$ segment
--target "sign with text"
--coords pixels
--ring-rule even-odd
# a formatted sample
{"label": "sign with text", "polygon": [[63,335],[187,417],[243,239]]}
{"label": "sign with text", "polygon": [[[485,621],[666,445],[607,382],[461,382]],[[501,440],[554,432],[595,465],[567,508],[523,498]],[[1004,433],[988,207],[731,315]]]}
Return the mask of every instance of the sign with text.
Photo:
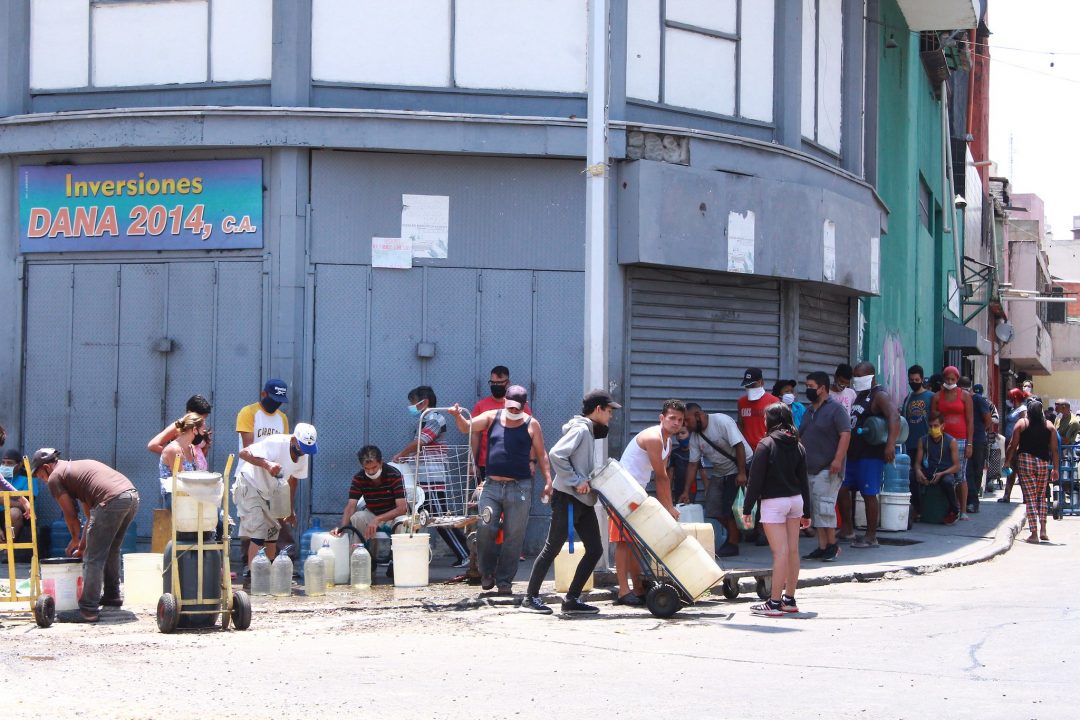
{"label": "sign with text", "polygon": [[258,159],[82,165],[20,166],[18,197],[21,253],[79,251],[241,249],[263,247],[262,212],[262,161]]}

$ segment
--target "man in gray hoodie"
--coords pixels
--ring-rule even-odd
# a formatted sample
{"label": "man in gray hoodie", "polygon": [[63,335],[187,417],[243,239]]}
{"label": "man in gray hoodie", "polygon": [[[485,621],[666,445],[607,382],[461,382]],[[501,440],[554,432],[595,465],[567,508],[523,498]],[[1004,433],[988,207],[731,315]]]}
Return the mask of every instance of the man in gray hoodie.
{"label": "man in gray hoodie", "polygon": [[595,614],[599,609],[581,602],[579,594],[604,553],[595,507],[597,496],[587,481],[594,467],[592,441],[605,439],[614,410],[622,407],[604,390],[593,390],[584,396],[582,414],[574,417],[563,426],[563,435],[549,453],[550,463],[555,472],[551,505],[551,521],[544,547],[534,563],[525,598],[520,607],[524,611],[546,614],[553,612],[539,596],[541,584],[567,539],[570,523],[584,546],[584,555],[580,560],[562,606],[564,614]]}

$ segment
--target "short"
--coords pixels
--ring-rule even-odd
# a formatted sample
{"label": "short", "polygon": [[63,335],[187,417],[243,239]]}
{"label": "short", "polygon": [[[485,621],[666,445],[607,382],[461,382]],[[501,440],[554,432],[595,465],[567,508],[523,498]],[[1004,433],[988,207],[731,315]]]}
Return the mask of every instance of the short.
{"label": "short", "polygon": [[966,483],[968,458],[966,456],[967,441],[958,439],[956,439],[958,455],[960,462],[960,469],[957,480],[957,485],[962,480]]}
{"label": "short", "polygon": [[614,515],[609,513],[609,542],[632,542],[632,538],[629,532],[627,531],[622,522],[617,519]]}
{"label": "short", "polygon": [[708,489],[704,501],[704,517],[722,520],[734,519],[733,506],[737,493],[738,488],[736,480],[737,475],[729,475],[710,478]]}
{"label": "short", "polygon": [[764,524],[784,524],[787,520],[803,518],[804,504],[802,494],[785,497],[764,499],[760,501],[760,521]]}
{"label": "short", "polygon": [[809,480],[811,503],[811,512],[814,528],[836,528],[837,524],[836,509],[836,504],[840,488],[843,482],[843,476],[832,473],[826,468],[820,472],[809,476]]}
{"label": "short", "polygon": [[256,539],[272,543],[276,543],[280,529],[278,521],[270,515],[269,501],[262,498],[256,490],[250,486],[239,482],[233,489],[233,499],[236,506],[239,519],[238,535],[242,538]]}
{"label": "short", "polygon": [[[368,525],[376,518],[375,514],[365,508],[354,512],[350,519],[350,525],[363,535],[366,533]],[[378,531],[382,531],[390,533],[392,527],[390,523],[383,523],[378,526]],[[372,539],[364,537],[365,541]]]}
{"label": "short", "polygon": [[880,459],[862,458],[864,459],[848,459],[842,488],[859,491],[865,497],[872,497],[880,494],[885,462]]}

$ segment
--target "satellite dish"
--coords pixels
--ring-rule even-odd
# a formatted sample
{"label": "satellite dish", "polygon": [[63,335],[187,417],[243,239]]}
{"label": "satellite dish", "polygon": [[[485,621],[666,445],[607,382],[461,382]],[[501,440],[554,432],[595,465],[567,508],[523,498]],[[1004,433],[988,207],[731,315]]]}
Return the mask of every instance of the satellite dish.
{"label": "satellite dish", "polygon": [[998,341],[1002,344],[1010,342],[1014,335],[1014,329],[1010,322],[1002,321],[995,326],[995,335]]}

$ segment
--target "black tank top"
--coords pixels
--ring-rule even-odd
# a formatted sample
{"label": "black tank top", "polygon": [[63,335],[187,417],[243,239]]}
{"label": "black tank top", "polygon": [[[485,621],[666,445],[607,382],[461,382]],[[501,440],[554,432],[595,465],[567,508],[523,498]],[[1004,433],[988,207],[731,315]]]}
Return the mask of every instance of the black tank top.
{"label": "black tank top", "polygon": [[502,424],[503,412],[501,409],[488,430],[486,475],[522,479],[528,479],[532,477],[529,460],[532,442],[529,432],[530,417],[526,417],[521,426],[510,428]]}
{"label": "black tank top", "polygon": [[1029,417],[1029,425],[1021,434],[1019,442],[1019,452],[1033,456],[1049,462],[1050,458],[1050,431],[1047,427],[1044,419],[1038,417],[1039,422],[1033,422]]}

